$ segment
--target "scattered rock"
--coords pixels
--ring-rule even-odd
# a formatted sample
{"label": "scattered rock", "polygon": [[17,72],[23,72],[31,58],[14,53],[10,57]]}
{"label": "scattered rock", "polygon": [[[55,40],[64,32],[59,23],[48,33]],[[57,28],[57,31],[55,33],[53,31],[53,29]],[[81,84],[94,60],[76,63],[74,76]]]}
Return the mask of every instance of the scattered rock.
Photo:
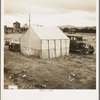
{"label": "scattered rock", "polygon": [[19,77],[17,76],[19,75],[14,73],[13,76],[15,78]]}
{"label": "scattered rock", "polygon": [[37,84],[34,86],[40,88],[42,86],[39,84]]}
{"label": "scattered rock", "polygon": [[77,61],[77,63],[81,64],[81,62]]}
{"label": "scattered rock", "polygon": [[28,79],[28,82],[36,82],[38,80],[34,79]]}
{"label": "scattered rock", "polygon": [[21,77],[26,77],[26,75],[24,75]]}
{"label": "scattered rock", "polygon": [[52,75],[49,76],[52,77]]}
{"label": "scattered rock", "polygon": [[41,87],[46,88],[46,85],[41,85]]}
{"label": "scattered rock", "polygon": [[75,79],[71,77],[68,78],[69,81],[73,81]]}
{"label": "scattered rock", "polygon": [[14,82],[17,82],[17,79],[14,79]]}
{"label": "scattered rock", "polygon": [[64,59],[69,58],[69,57],[70,56],[66,55],[65,54]]}
{"label": "scattered rock", "polygon": [[47,62],[38,61],[40,62],[37,63],[47,64]]}
{"label": "scattered rock", "polygon": [[45,79],[44,82],[48,82],[48,79]]}
{"label": "scattered rock", "polygon": [[71,76],[75,77],[76,75],[75,74],[71,74]]}
{"label": "scattered rock", "polygon": [[32,80],[35,82],[37,82],[37,80],[35,79]]}
{"label": "scattered rock", "polygon": [[68,79],[69,81],[73,81],[75,76],[77,75],[74,74],[70,74]]}
{"label": "scattered rock", "polygon": [[42,84],[36,84],[35,87],[42,88],[46,88],[46,85]]}
{"label": "scattered rock", "polygon": [[22,74],[20,72],[18,76],[22,76]]}
{"label": "scattered rock", "polygon": [[65,57],[69,57],[69,55],[65,54]]}
{"label": "scattered rock", "polygon": [[12,76],[10,76],[9,79],[12,79]]}

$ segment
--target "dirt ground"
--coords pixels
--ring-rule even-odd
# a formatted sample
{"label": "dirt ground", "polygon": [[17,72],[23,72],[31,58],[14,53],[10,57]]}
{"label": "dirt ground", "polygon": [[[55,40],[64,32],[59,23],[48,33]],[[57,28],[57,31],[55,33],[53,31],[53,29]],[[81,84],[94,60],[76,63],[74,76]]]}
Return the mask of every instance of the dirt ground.
{"label": "dirt ground", "polygon": [[87,42],[93,45],[95,49],[95,51],[92,55],[86,54],[87,55],[72,54],[70,53],[68,57],[61,57],[49,59],[41,59],[30,56],[32,57],[30,57],[22,55],[20,52],[13,52],[8,50],[8,46],[5,46],[4,51],[4,88],[7,89],[9,85],[17,85],[18,87],[18,89],[96,89],[96,43],[95,34],[80,34],[84,36],[84,38],[87,38],[88,40]]}

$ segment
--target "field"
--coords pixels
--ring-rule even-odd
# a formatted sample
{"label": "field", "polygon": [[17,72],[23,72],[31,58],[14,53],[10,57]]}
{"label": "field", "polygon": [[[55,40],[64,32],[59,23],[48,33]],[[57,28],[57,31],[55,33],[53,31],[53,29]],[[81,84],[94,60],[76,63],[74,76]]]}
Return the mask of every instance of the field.
{"label": "field", "polygon": [[[86,54],[87,55],[72,54],[70,53],[68,57],[61,57],[50,59],[41,59],[30,56],[32,57],[30,57],[22,55],[20,52],[13,52],[8,50],[8,46],[5,46],[4,49],[4,88],[7,89],[9,85],[17,85],[18,87],[18,89],[96,89],[96,38],[95,34],[80,34],[82,35],[89,40],[86,42],[89,43],[93,45],[95,49],[95,51],[92,55]],[[13,35],[9,36],[10,35],[6,35],[5,38],[5,40],[10,37],[13,37]]]}

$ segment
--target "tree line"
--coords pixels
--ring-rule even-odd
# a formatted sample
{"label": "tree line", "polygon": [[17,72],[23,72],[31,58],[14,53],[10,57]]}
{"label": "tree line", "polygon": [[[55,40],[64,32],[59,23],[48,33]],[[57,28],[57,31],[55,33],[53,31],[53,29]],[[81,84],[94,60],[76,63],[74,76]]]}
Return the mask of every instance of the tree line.
{"label": "tree line", "polygon": [[66,28],[59,28],[64,32],[68,32],[72,33],[70,32],[77,33],[96,33],[96,27],[95,29],[93,28],[80,28],[82,29],[74,28],[70,28],[64,27]]}

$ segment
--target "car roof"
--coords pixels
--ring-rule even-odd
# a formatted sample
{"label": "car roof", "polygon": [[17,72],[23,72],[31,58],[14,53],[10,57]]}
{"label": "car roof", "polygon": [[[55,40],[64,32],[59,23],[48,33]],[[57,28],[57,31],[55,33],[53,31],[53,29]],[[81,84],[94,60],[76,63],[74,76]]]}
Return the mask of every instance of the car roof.
{"label": "car roof", "polygon": [[19,44],[19,42],[14,42],[16,41],[10,43],[14,43]]}
{"label": "car roof", "polygon": [[73,37],[82,38],[83,36],[71,35],[66,35],[69,37]]}

